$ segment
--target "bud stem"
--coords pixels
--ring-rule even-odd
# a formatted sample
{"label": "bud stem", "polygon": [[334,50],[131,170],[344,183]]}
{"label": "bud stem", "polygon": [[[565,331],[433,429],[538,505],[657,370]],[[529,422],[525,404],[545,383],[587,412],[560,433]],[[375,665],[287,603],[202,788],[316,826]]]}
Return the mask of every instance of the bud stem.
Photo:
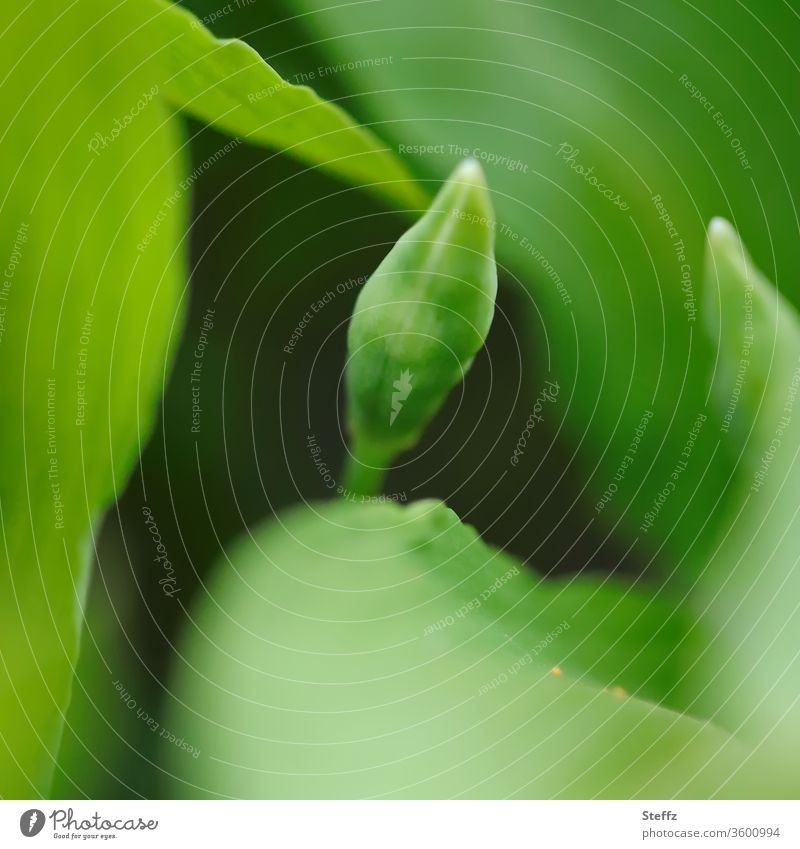
{"label": "bud stem", "polygon": [[346,458],[342,474],[345,492],[343,494],[347,497],[354,495],[373,496],[380,494],[386,473],[386,468],[392,457],[370,445],[364,439],[354,439],[351,449]]}

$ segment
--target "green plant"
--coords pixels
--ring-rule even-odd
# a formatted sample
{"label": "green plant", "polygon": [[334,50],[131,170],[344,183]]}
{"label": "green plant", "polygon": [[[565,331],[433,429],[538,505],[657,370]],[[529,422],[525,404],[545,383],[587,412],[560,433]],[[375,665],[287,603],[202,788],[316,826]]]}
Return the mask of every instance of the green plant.
{"label": "green plant", "polygon": [[[759,621],[745,589],[715,568],[755,532],[749,521],[722,540],[720,556],[697,573],[688,599],[666,586],[645,591],[614,578],[546,581],[504,553],[488,547],[441,502],[424,501],[406,507],[368,502],[315,504],[293,509],[256,531],[221,565],[186,634],[176,681],[172,724],[209,747],[203,762],[171,754],[169,794],[227,797],[508,797],[629,798],[792,795],[799,775],[784,749],[795,725],[793,688],[776,687],[780,669],[794,664],[795,642],[781,633],[794,614],[758,627],[744,643],[739,636],[748,622]],[[455,227],[443,213],[455,192],[467,192],[463,205],[482,220],[489,207],[484,181],[471,178],[463,188],[463,167],[434,202],[431,212],[400,241],[365,287],[350,324],[350,357],[361,356],[349,379],[350,401],[366,412],[352,419],[357,441],[362,420],[378,430],[367,494],[394,453],[414,441],[453,384],[452,367],[440,383],[440,347],[409,346],[405,337],[426,332],[441,303],[463,316],[475,302],[485,321],[492,316],[484,289],[474,302],[468,280],[487,279],[485,229]],[[752,360],[769,430],[789,391],[800,389],[800,332],[787,305],[779,343],[770,317],[779,302],[754,270],[728,222],[716,219],[709,228],[706,298],[719,297],[723,307],[706,315],[733,314],[752,296],[753,313],[745,327],[732,322],[708,328],[720,351],[720,409],[727,401],[726,371],[734,366],[750,331],[758,337]],[[428,393],[411,414],[409,443],[393,441],[387,419],[390,378],[408,363],[412,356],[415,372],[435,371]],[[761,581],[761,593],[794,581],[791,568],[778,562]],[[459,249],[466,252],[452,289],[435,275]],[[457,326],[437,328],[436,338],[446,349],[461,336]],[[399,333],[403,344],[387,352],[378,342]],[[768,759],[782,764],[766,782],[762,771]],[[767,433],[751,440],[749,450],[763,451]],[[421,309],[416,282],[427,282]],[[386,273],[401,283],[385,291]],[[383,307],[388,311],[377,319],[368,310]],[[756,399],[747,393],[741,403],[749,408]],[[775,344],[780,364],[770,363]]]}
{"label": "green plant", "polygon": [[[306,163],[370,187],[379,195],[412,207],[425,203],[425,194],[410,180],[404,167],[370,132],[305,87],[289,85],[243,42],[215,40],[193,15],[163,0],[126,0],[110,9],[100,0],[83,0],[68,7],[47,0],[8,18],[2,41],[11,69],[3,85],[4,107],[10,118],[0,146],[6,193],[0,217],[0,231],[18,255],[2,342],[5,412],[0,428],[8,457],[0,485],[4,542],[0,556],[0,649],[0,795],[26,798],[48,795],[77,654],[90,560],[96,541],[88,535],[93,522],[121,491],[150,432],[184,312],[186,272],[183,250],[190,186],[181,125],[175,110],[184,110],[249,141],[282,149]],[[247,95],[270,93],[251,102]],[[89,399],[80,410],[76,398]]]}
{"label": "green plant", "polygon": [[[363,289],[352,318],[345,377],[351,445],[342,487],[348,499],[292,507],[253,529],[219,565],[185,625],[172,695],[160,705],[203,756],[176,745],[159,754],[169,794],[192,796],[794,796],[800,788],[797,520],[800,329],[795,309],[756,268],[730,224],[711,215],[727,208],[776,281],[797,270],[791,137],[798,88],[787,85],[775,114],[726,97],[755,87],[719,32],[705,31],[704,51],[685,50],[699,13],[685,4],[667,4],[664,21],[577,0],[574,15],[523,4],[359,4],[317,9],[316,0],[292,0],[322,57],[403,55],[409,61],[380,63],[357,68],[341,79],[352,109],[378,121],[380,136],[310,89],[290,83],[241,41],[214,39],[197,17],[163,0],[81,1],[67,5],[42,1],[0,14],[7,69],[1,96],[8,122],[0,138],[4,190],[0,226],[10,257],[0,291],[5,464],[0,481],[0,796],[48,796],[55,773],[70,771],[59,744],[71,698],[99,517],[119,498],[151,433],[183,327],[187,296],[186,230],[197,171],[189,171],[185,114],[234,136],[203,162],[224,160],[240,140],[287,153],[303,166],[349,183],[407,217],[429,210],[397,243]],[[523,280],[532,304],[513,318],[532,340],[524,357],[570,390],[557,440],[576,445],[589,475],[575,499],[620,482],[594,519],[624,548],[649,547],[642,577],[552,576],[485,542],[439,499],[395,506],[380,488],[397,455],[417,445],[487,338],[496,296],[495,238],[504,276]],[[711,53],[732,64],[715,103],[757,148],[746,157],[697,103]],[[782,61],[771,40],[761,46],[746,4],[715,7],[759,47]],[[460,166],[430,205],[424,178],[438,183],[466,151],[490,167],[488,182],[474,162]],[[644,410],[650,423],[633,466],[620,464]],[[788,6],[764,11],[775,31],[796,25]],[[666,62],[633,45],[651,29]]]}

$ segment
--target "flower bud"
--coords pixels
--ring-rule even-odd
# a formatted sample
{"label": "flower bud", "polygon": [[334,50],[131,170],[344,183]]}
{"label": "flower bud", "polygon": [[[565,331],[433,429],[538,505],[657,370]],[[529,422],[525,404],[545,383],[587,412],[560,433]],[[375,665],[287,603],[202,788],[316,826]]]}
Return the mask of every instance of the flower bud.
{"label": "flower bud", "polygon": [[402,236],[365,285],[357,301],[348,334],[349,356],[346,369],[349,429],[353,438],[352,449],[356,462],[376,468],[387,465],[396,454],[414,445],[453,387],[462,380],[486,337],[493,317],[497,283],[494,249],[495,221],[484,176],[477,161],[469,158],[460,164],[421,220]]}

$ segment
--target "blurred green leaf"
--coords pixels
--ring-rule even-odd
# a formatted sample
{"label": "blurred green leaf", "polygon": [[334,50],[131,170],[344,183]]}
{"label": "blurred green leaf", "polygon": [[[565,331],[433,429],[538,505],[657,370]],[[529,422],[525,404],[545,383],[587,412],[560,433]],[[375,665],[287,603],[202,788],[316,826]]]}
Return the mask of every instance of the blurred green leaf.
{"label": "blurred green leaf", "polygon": [[367,128],[360,125],[335,104],[325,101],[307,86],[290,84],[262,59],[256,51],[238,39],[216,39],[196,16],[166,0],[155,0],[164,10],[155,20],[159,42],[166,45],[165,56],[168,75],[164,85],[167,98],[178,107],[218,128],[251,142],[268,146],[288,153],[305,162],[317,165],[347,181],[370,190],[399,205],[415,209],[427,207],[428,196],[413,179],[400,158]]}
{"label": "blurred green leaf", "polygon": [[[119,495],[148,436],[168,370],[169,354],[182,325],[187,200],[197,174],[186,176],[182,135],[171,102],[261,143],[288,149],[297,157],[412,206],[425,197],[375,137],[303,87],[284,86],[279,76],[242,42],[217,42],[190,14],[160,0],[126,0],[110,9],[101,0],[82,0],[69,6],[47,1],[2,15],[2,41],[9,68],[1,93],[7,123],[0,144],[5,191],[0,218],[7,263],[0,298],[0,357],[5,367],[2,428],[7,460],[0,487],[3,542],[0,576],[0,796],[45,797],[53,770],[79,642],[81,614],[95,527],[106,506]],[[247,95],[273,86],[280,89],[252,104]],[[224,146],[200,166],[204,171],[231,150]]]}
{"label": "blurred green leaf", "polygon": [[[3,9],[1,42],[8,75],[1,90],[5,123],[0,144],[3,196],[0,212],[4,273],[1,292],[0,359],[4,371],[0,427],[5,463],[0,482],[3,544],[0,553],[0,795],[6,798],[47,797],[78,648],[82,609],[96,527],[105,507],[119,494],[150,431],[164,379],[172,335],[181,324],[180,294],[185,275],[182,252],[175,251],[186,229],[186,194],[178,188],[185,171],[179,127],[151,91],[160,79],[155,67],[133,66],[120,34],[134,30],[139,17],[130,3],[109,10],[100,0],[67,6],[53,1]],[[145,249],[138,249],[152,226],[156,230]]]}
{"label": "blurred green leaf", "polygon": [[[166,756],[165,767],[175,776],[166,789],[169,795],[273,798],[412,797],[704,797],[737,792],[735,774],[749,751],[713,727],[615,691],[604,692],[577,677],[561,641],[575,615],[576,585],[540,594],[539,579],[510,558],[490,549],[442,503],[427,501],[405,506],[338,502],[297,507],[259,529],[233,549],[191,614],[173,686],[169,724],[181,737]],[[524,601],[526,629],[518,632],[505,612],[511,598]],[[550,637],[550,656],[564,656],[564,668],[552,672],[541,645]]]}
{"label": "blurred green leaf", "polygon": [[635,584],[606,577],[588,576],[568,579],[550,579],[540,582],[531,598],[537,612],[533,624],[540,627],[547,622],[549,631],[555,619],[566,610],[572,611],[572,626],[553,651],[552,662],[565,669],[574,668],[582,671],[584,679],[613,690],[620,687],[629,694],[655,702],[661,706],[681,711],[685,709],[684,681],[687,657],[691,657],[698,638],[691,615],[679,598],[662,588],[656,588],[642,581]]}
{"label": "blurred green leaf", "polygon": [[697,660],[695,688],[706,712],[728,728],[755,741],[767,740],[781,756],[792,763],[795,783],[800,743],[800,706],[798,702],[800,659],[797,636],[800,631],[800,515],[800,321],[795,310],[759,272],[730,224],[718,218],[709,227],[705,288],[707,329],[718,353],[711,392],[723,430],[721,439],[728,441],[738,461],[722,509],[724,520],[710,561],[697,563],[692,576],[695,612],[712,638]]}

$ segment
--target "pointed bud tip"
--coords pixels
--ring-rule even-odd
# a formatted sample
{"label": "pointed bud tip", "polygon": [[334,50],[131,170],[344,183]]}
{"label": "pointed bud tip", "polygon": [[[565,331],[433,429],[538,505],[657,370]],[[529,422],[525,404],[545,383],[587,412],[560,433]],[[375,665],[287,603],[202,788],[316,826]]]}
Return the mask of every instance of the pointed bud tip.
{"label": "pointed bud tip", "polygon": [[747,277],[751,263],[749,255],[739,234],[732,224],[725,218],[716,215],[709,223],[707,240],[709,253],[717,262],[722,261],[734,264],[741,274]]}
{"label": "pointed bud tip", "polygon": [[720,216],[716,216],[710,220],[708,228],[708,238],[712,247],[720,248],[724,247],[733,248],[738,248],[740,244],[738,235],[732,224],[726,219]]}
{"label": "pointed bud tip", "polygon": [[494,222],[494,212],[490,193],[482,166],[478,160],[470,157],[461,161],[443,185],[433,206],[449,213],[456,210],[463,215],[462,220],[467,221],[469,225],[489,225],[489,233],[493,232]]}
{"label": "pointed bud tip", "polygon": [[484,173],[480,163],[475,157],[470,157],[461,161],[451,175],[450,180],[454,182],[471,184],[486,189],[487,185]]}

